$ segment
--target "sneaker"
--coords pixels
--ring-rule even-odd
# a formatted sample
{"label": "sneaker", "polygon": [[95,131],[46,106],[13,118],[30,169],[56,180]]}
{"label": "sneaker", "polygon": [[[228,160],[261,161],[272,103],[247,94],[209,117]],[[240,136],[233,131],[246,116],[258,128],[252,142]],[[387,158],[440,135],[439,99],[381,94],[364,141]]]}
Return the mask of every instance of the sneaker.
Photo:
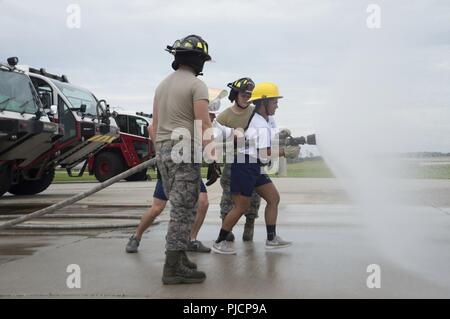
{"label": "sneaker", "polygon": [[187,251],[196,252],[208,253],[212,250],[211,249],[203,245],[201,241],[197,240],[192,240],[194,241],[189,241],[187,249]]}
{"label": "sneaker", "polygon": [[140,242],[133,234],[129,239],[129,240],[126,246],[126,252],[129,253],[137,253]]}
{"label": "sneaker", "polygon": [[271,249],[284,248],[288,247],[292,245],[292,242],[286,241],[277,235],[278,236],[275,236],[273,240],[269,241],[270,240],[266,240],[266,249]]}
{"label": "sneaker", "polygon": [[226,254],[230,255],[232,254],[236,254],[236,250],[232,247],[232,245],[230,241],[229,241],[224,240],[218,243],[216,243],[215,241],[212,247],[212,251],[219,254]]}
{"label": "sneaker", "polygon": [[230,242],[234,242],[235,241],[235,237],[233,233],[231,232],[229,232],[226,238],[226,241]]}

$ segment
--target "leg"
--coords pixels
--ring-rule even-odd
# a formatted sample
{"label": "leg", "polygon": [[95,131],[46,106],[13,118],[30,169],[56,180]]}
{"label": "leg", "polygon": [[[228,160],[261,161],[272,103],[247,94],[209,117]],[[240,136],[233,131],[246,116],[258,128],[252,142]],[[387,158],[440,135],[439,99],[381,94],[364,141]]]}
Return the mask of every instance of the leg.
{"label": "leg", "polygon": [[256,191],[254,192],[253,193],[251,199],[251,204],[249,208],[245,213],[245,215],[247,219],[254,219],[258,218],[259,214],[258,213],[260,206],[261,201],[261,197]]}
{"label": "leg", "polygon": [[199,196],[198,202],[198,206],[196,215],[194,223],[191,230],[190,237],[191,240],[196,240],[197,238],[198,233],[202,225],[206,215],[209,206],[208,197],[207,193],[203,192],[201,192]]}
{"label": "leg", "polygon": [[276,226],[278,211],[278,207],[280,200],[280,196],[275,186],[272,182],[268,183],[264,184],[257,187],[256,190],[261,197],[264,198],[267,203],[265,210],[265,217],[267,232],[266,248],[269,249],[282,248],[289,247],[293,242],[286,241],[276,234]]}
{"label": "leg", "polygon": [[163,144],[156,155],[158,171],[161,177],[162,191],[171,202],[170,217],[166,238],[166,249],[176,251],[184,251],[187,246],[191,229],[193,224],[196,212],[200,185],[200,166],[189,163],[177,163],[172,160],[172,147],[171,143]]}
{"label": "leg", "polygon": [[140,222],[136,230],[135,234],[130,237],[128,242],[126,246],[126,253],[137,253],[138,249],[142,236],[145,231],[154,221],[156,217],[160,215],[160,214],[164,209],[166,205],[166,201],[158,199],[154,197],[152,205],[142,217]]}
{"label": "leg", "polygon": [[197,240],[197,236],[205,218],[209,205],[207,192],[205,187],[204,191],[200,192],[197,211],[194,223],[191,230],[190,241],[187,249],[188,251],[197,252],[208,253],[212,250],[208,247],[204,246],[201,241]]}
{"label": "leg", "polygon": [[258,218],[258,213],[261,201],[261,198],[256,191],[252,193],[251,202],[249,209],[245,212],[246,221],[244,227],[244,231],[242,237],[243,241],[251,241],[253,240],[254,230],[254,223],[256,218]]}
{"label": "leg", "polygon": [[222,254],[236,254],[236,250],[231,246],[230,241],[227,240],[228,235],[230,234],[232,229],[238,221],[250,204],[250,197],[241,195],[234,195],[233,198],[235,202],[233,209],[226,215],[223,221],[221,230],[218,238],[213,245],[212,250],[217,253]]}
{"label": "leg", "polygon": [[259,171],[259,166],[243,163],[236,163],[236,162],[231,165],[231,175],[230,190],[233,194],[234,206],[226,215],[223,221],[221,229],[218,238],[213,245],[213,251],[222,254],[235,254],[236,250],[230,246],[229,241],[227,241],[227,237],[239,219],[250,206],[251,200],[251,195],[254,190]]}
{"label": "leg", "polygon": [[234,206],[232,210],[228,213],[223,221],[222,225],[222,229],[226,230],[227,231],[231,231],[240,218],[249,207],[250,207],[251,197],[244,196],[239,194],[240,195],[237,195],[233,196],[234,202]]}
{"label": "leg", "polygon": [[164,192],[162,182],[160,178],[159,178],[156,184],[155,190],[153,196],[153,202],[151,208],[143,215],[134,235],[131,236],[126,246],[126,253],[137,253],[138,249],[142,235],[148,227],[152,224],[154,220],[164,209],[168,200]]}
{"label": "leg", "polygon": [[265,210],[265,219],[266,225],[276,225],[277,218],[278,212],[278,207],[280,200],[280,196],[274,184],[272,182],[256,187],[256,192],[267,202]]}
{"label": "leg", "polygon": [[222,194],[221,198],[220,207],[221,218],[223,221],[226,215],[233,207],[233,200],[232,195],[230,190],[231,176],[231,164],[227,163],[226,163],[223,168],[223,172],[220,178],[220,182],[222,189]]}
{"label": "leg", "polygon": [[[221,184],[223,191],[220,204],[221,210],[221,215],[222,221],[228,212],[233,208],[233,204],[232,197],[230,190],[231,178],[231,164],[225,164],[222,176],[221,177]],[[257,217],[258,219],[258,213],[261,201],[261,197],[254,191],[251,198],[251,203],[249,209],[247,209],[245,213],[246,219],[246,224],[245,222],[243,237],[242,236],[243,241],[249,241],[253,240],[254,226],[254,222]],[[231,232],[226,240],[234,241],[234,236]]]}
{"label": "leg", "polygon": [[164,189],[171,203],[170,219],[166,239],[166,258],[164,266],[162,280],[164,284],[202,283],[206,278],[205,273],[195,269],[197,266],[189,261],[186,254],[190,233],[195,216],[199,194],[200,174],[200,167],[193,164],[187,163],[174,163],[171,159],[170,152],[172,147],[166,154],[164,164],[166,169],[161,171]]}
{"label": "leg", "polygon": [[[231,178],[231,164],[226,162],[223,168],[223,172],[220,178],[220,182],[222,189],[222,194],[220,204],[220,212],[222,221],[224,220],[226,215],[233,209],[234,205],[232,194],[230,190]],[[231,242],[235,240],[234,234],[231,231],[228,235],[226,240]]]}
{"label": "leg", "polygon": [[153,198],[153,201],[152,205],[142,217],[140,223],[137,228],[135,234],[135,238],[139,240],[141,240],[142,235],[145,231],[154,221],[161,213],[164,209],[166,205],[167,202],[163,200],[157,198]]}
{"label": "leg", "polygon": [[197,210],[197,203],[199,196],[199,170],[195,169],[192,169],[192,164],[180,163],[182,164],[176,164],[177,167],[173,169],[174,181],[169,192],[169,199],[171,204],[170,217],[166,240],[166,248],[169,250],[186,250]]}

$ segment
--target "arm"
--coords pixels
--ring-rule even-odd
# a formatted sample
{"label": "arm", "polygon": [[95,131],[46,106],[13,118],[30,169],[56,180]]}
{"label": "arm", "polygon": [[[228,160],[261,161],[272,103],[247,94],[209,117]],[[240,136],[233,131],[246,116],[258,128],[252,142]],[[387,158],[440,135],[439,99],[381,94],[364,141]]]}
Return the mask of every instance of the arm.
{"label": "arm", "polygon": [[278,151],[272,151],[272,150],[270,147],[267,151],[268,156],[273,156],[284,157],[285,155],[284,148],[279,148]]}
{"label": "arm", "polygon": [[152,122],[148,129],[149,130],[149,134],[154,144],[156,141],[156,135],[158,124],[158,108],[156,104],[156,98],[154,98],[153,103],[153,109]]}
{"label": "arm", "polygon": [[300,145],[291,145],[293,144],[287,145],[285,144],[286,139],[292,137],[291,132],[290,130],[285,128],[286,129],[282,129],[277,133],[275,138],[277,138],[279,142],[279,155],[280,157],[293,158],[298,158],[300,154]]}
{"label": "arm", "polygon": [[231,128],[220,124],[217,120],[212,123],[213,128],[214,128],[215,138],[222,137],[223,140],[226,140],[230,138],[234,135],[234,130]]}
{"label": "arm", "polygon": [[264,150],[262,154],[266,154],[268,158],[269,157],[285,157],[286,153],[285,152],[285,147],[281,145],[276,146],[277,145],[276,143],[274,148],[273,146],[273,137],[278,138],[277,134],[275,134],[273,126],[272,127],[267,129],[270,131],[266,134],[262,136],[260,136],[260,147],[259,151]]}
{"label": "arm", "polygon": [[[208,101],[206,100],[198,100],[193,103],[195,121],[196,120],[198,120],[202,121],[202,129],[201,133],[203,137],[205,132],[205,131],[211,128],[212,126],[209,116],[208,105]],[[211,142],[212,141],[211,136],[206,137],[208,138],[203,139],[203,146],[205,146]]]}
{"label": "arm", "polygon": [[211,133],[209,136],[205,136],[205,131],[209,129],[212,134],[213,133],[212,126],[209,115],[208,104],[208,100],[200,99],[193,102],[194,116],[195,120],[201,120],[202,126],[201,132],[202,136],[202,143],[206,152],[206,147],[210,148],[211,152],[207,157],[211,161],[208,165],[207,178],[208,180],[205,186],[209,186],[215,183],[221,174],[220,165],[215,161],[217,161],[215,153],[214,137]]}
{"label": "arm", "polygon": [[148,128],[149,135],[151,140],[153,141],[151,142],[155,142],[156,138],[156,136],[155,132],[153,128],[153,123],[151,123]]}

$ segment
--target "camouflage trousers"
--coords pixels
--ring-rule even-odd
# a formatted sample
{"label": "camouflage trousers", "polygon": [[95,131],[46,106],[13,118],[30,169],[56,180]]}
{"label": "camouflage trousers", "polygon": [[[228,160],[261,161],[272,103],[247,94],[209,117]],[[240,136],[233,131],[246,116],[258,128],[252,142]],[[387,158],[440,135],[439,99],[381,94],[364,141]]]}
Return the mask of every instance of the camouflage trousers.
{"label": "camouflage trousers", "polygon": [[157,145],[156,156],[157,166],[160,173],[164,191],[169,199],[171,205],[170,212],[170,218],[166,238],[166,250],[186,250],[188,243],[192,226],[195,219],[200,188],[201,175],[200,174],[200,165],[191,163],[175,163],[172,159],[171,154],[173,146],[171,142],[159,142]]}
{"label": "camouflage trousers", "polygon": [[[234,204],[230,190],[231,178],[231,164],[227,163],[224,166],[222,176],[221,174],[220,182],[223,190],[221,199],[220,206],[221,219],[223,220],[228,213],[233,208]],[[254,191],[251,198],[251,205],[249,209],[245,213],[246,219],[254,219],[258,218],[258,213],[261,201],[261,197]]]}

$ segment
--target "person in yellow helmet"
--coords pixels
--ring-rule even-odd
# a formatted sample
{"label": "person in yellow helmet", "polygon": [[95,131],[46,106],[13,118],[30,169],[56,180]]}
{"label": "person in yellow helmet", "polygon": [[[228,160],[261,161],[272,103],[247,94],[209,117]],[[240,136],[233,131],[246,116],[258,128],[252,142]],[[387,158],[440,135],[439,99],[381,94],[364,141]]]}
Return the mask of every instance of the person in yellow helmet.
{"label": "person in yellow helmet", "polygon": [[[266,249],[284,248],[290,246],[291,242],[283,240],[276,232],[276,225],[280,196],[278,191],[267,174],[261,168],[269,161],[272,154],[272,141],[275,137],[276,132],[271,122],[278,106],[278,100],[282,98],[276,84],[269,82],[264,82],[256,85],[249,100],[255,104],[255,110],[246,128],[245,137],[247,143],[238,149],[234,161],[231,166],[231,182],[230,189],[233,195],[234,206],[224,219],[219,235],[212,248],[214,252],[221,254],[236,254],[236,250],[226,238],[245,211],[250,207],[252,194],[255,190],[266,202],[265,213],[265,219],[267,232]],[[279,149],[278,156],[284,156],[284,149]]]}
{"label": "person in yellow helmet", "polygon": [[[244,77],[227,84],[230,89],[228,98],[233,104],[220,113],[216,122],[225,127],[244,130],[246,127],[254,111],[254,108],[249,101],[256,83],[250,77]],[[225,163],[220,181],[223,192],[221,197],[220,208],[222,221],[233,206],[232,195],[230,191],[231,175],[231,163]],[[258,194],[254,192],[251,199],[251,204],[248,210],[245,212],[246,220],[242,237],[243,241],[252,241],[254,232],[254,223],[258,215],[261,199]],[[234,241],[235,237],[231,231],[227,236],[227,241]]]}
{"label": "person in yellow helmet", "polygon": [[[234,104],[222,111],[215,122],[224,127],[229,127],[233,129],[241,129],[243,132],[248,125],[254,111],[254,107],[250,102],[255,84],[251,78],[244,77],[227,84],[230,89],[229,100]],[[220,209],[221,219],[223,220],[228,212],[231,210],[234,205],[230,190],[231,176],[231,163],[225,163],[220,180],[221,185],[223,190],[220,203]],[[246,219],[242,236],[243,241],[253,241],[255,219],[258,218],[258,213],[261,201],[261,197],[255,192],[253,192],[249,209],[245,213]],[[299,154],[299,146],[291,147],[289,145],[285,155],[288,158],[297,158]],[[227,241],[234,241],[235,237],[232,231],[227,235]],[[276,125],[271,116],[269,116],[269,124],[276,130]]]}

